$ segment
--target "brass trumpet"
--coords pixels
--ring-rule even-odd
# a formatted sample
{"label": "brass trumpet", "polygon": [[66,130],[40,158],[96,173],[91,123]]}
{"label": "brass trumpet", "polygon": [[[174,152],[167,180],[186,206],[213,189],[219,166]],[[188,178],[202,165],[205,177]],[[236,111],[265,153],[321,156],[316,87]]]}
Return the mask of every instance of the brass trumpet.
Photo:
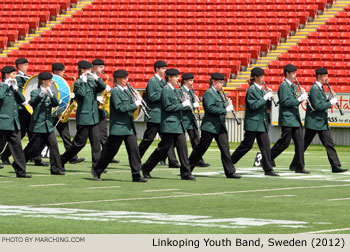
{"label": "brass trumpet", "polygon": [[[102,101],[103,102],[99,103],[98,108],[101,110],[105,110],[109,116],[110,110],[110,98],[111,92],[112,91],[108,92],[105,90],[104,89],[101,93]],[[106,81],[105,83],[107,87],[109,80],[110,79],[108,75],[104,74],[106,73],[104,72],[101,73],[106,76]]]}
{"label": "brass trumpet", "polygon": [[[69,104],[62,114],[61,115],[59,119],[59,122],[64,123],[66,123],[68,120],[72,112],[77,109],[77,103],[75,99],[71,99]],[[62,75],[67,78],[73,79],[74,82],[73,83],[70,88],[71,94],[74,90],[74,86],[76,79],[74,76],[69,76],[65,74]]]}

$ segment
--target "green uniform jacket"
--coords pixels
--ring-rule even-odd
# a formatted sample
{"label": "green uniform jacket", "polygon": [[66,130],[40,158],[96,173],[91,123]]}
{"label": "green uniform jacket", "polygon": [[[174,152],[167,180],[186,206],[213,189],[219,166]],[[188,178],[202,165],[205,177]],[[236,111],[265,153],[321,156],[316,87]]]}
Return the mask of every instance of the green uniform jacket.
{"label": "green uniform jacket", "polygon": [[[16,78],[17,84],[19,89],[17,90],[22,94],[23,92],[24,84],[26,83],[29,78],[21,77],[23,76],[18,73],[17,72]],[[20,104],[18,110],[26,110],[25,106]],[[24,74],[24,76],[31,77],[28,75]]]}
{"label": "green uniform jacket", "polygon": [[185,132],[185,130],[182,119],[183,115],[182,110],[183,112],[184,108],[180,100],[181,95],[179,90],[175,88],[173,90],[168,84],[163,88],[161,97],[162,107],[161,113],[160,132],[163,133],[168,133],[181,134]]}
{"label": "green uniform jacket", "polygon": [[261,90],[254,84],[249,87],[245,98],[246,110],[245,108],[244,131],[261,132],[268,132],[269,128],[268,121],[268,114],[267,110],[271,108],[271,101],[267,101],[263,98],[266,93],[262,88]]}
{"label": "green uniform jacket", "polygon": [[314,110],[312,113],[309,105],[307,105],[305,121],[305,127],[309,129],[316,130],[329,130],[328,119],[328,109],[332,106],[330,102],[327,100],[325,92],[323,89],[321,90],[317,83],[314,83],[310,90],[309,95],[309,99]]}
{"label": "green uniform jacket", "polygon": [[[26,101],[24,97],[20,91],[14,92],[8,85],[4,83],[0,83],[0,130],[13,130],[17,129],[20,130],[20,124],[18,116],[18,110],[22,103]],[[15,127],[16,124],[16,128]]]}
{"label": "green uniform jacket", "polygon": [[[185,107],[184,111],[183,112],[183,124],[185,128],[186,131],[194,128],[195,126],[198,130],[198,125],[193,115],[190,107]],[[191,102],[192,106],[194,102],[194,92],[193,90],[189,90],[187,91],[185,87],[182,87],[182,90],[188,94],[190,98]]]}
{"label": "green uniform jacket", "polygon": [[163,83],[155,76],[153,76],[149,81],[146,88],[146,99],[145,99],[147,104],[150,108],[151,110],[149,114],[151,118],[149,121],[145,116],[145,122],[158,123],[162,122],[161,121],[161,98],[163,86]]}
{"label": "green uniform jacket", "polygon": [[[100,121],[104,120],[107,116],[107,112],[104,110],[99,109],[99,119]],[[106,85],[101,77],[99,77],[97,81],[102,87],[102,85]],[[102,92],[100,92],[96,95],[99,96],[100,96]]]}
{"label": "green uniform jacket", "polygon": [[216,91],[212,88],[210,88],[204,93],[202,102],[204,107],[205,114],[203,118],[201,126],[201,130],[203,130],[213,134],[219,134],[222,127],[227,133],[227,129],[225,123],[226,108],[224,99],[220,93]]}
{"label": "green uniform jacket", "polygon": [[282,82],[280,86],[278,91],[279,103],[279,126],[290,127],[298,127],[302,126],[299,112],[299,105],[300,103],[297,98],[297,88],[295,84],[289,85],[287,81],[285,80],[286,81]]}
{"label": "green uniform jacket", "polygon": [[134,123],[133,115],[133,111],[137,110],[137,107],[133,100],[129,91],[122,91],[119,87],[115,87],[112,91],[110,99],[110,128],[109,135],[131,135],[135,134],[136,136],[136,131]]}
{"label": "green uniform jacket", "polygon": [[89,77],[87,82],[83,82],[80,78],[75,82],[74,87],[75,99],[76,99],[78,106],[76,114],[76,121],[78,125],[94,125],[100,123],[99,116],[99,112],[97,98],[97,94],[102,91],[106,88],[105,84],[94,80]]}
{"label": "green uniform jacket", "polygon": [[53,120],[51,115],[53,107],[59,106],[59,101],[54,93],[52,98],[45,94],[43,97],[40,97],[41,88],[37,88],[31,92],[31,97],[29,103],[33,108],[33,113],[31,117],[29,128],[29,132],[40,133],[49,133],[54,131]]}

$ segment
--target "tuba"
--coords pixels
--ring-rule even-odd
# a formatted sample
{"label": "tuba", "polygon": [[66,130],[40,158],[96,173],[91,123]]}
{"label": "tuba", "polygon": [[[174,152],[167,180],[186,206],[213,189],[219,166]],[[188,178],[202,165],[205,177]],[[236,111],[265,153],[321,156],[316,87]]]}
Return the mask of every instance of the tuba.
{"label": "tuba", "polygon": [[[102,97],[102,103],[99,103],[98,108],[101,110],[105,110],[109,117],[110,109],[110,98],[111,92],[112,91],[108,92],[105,90],[103,90],[100,96]],[[106,76],[106,81],[105,83],[107,87],[109,80],[109,76],[102,72],[102,74]]]}
{"label": "tuba", "polygon": [[[62,123],[66,123],[68,120],[72,112],[77,109],[77,103],[75,99],[71,99],[71,101],[64,112],[61,115],[59,119],[59,122]],[[74,82],[73,83],[71,87],[70,86],[70,91],[73,92],[74,88],[74,83],[75,85],[76,78],[72,76],[68,76],[64,74],[63,76],[67,78],[73,79]]]}

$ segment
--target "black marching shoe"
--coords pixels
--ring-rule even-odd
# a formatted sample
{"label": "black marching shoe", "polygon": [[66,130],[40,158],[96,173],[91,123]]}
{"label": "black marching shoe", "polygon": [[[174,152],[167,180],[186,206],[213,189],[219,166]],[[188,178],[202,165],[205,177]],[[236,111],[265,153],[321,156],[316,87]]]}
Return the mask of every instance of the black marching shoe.
{"label": "black marching shoe", "polygon": [[339,167],[333,167],[332,169],[332,173],[340,173],[348,171],[346,170],[348,169],[343,169],[338,166]]}
{"label": "black marching shoe", "polygon": [[65,175],[65,172],[61,170],[60,170],[56,172],[51,171],[51,175]]}
{"label": "black marching shoe", "polygon": [[159,162],[159,165],[166,166],[167,165],[165,161],[163,160]]}
{"label": "black marching shoe", "polygon": [[265,172],[265,176],[279,176],[279,174],[275,173],[272,169],[271,171],[267,171]]}
{"label": "black marching shoe", "polygon": [[290,166],[289,169],[291,171],[296,171],[296,167],[294,167]]}
{"label": "black marching shoe", "polygon": [[16,177],[19,178],[32,178],[32,176],[31,175],[27,175],[26,173],[22,174],[16,174]]}
{"label": "black marching shoe", "polygon": [[209,167],[210,165],[210,163],[206,163],[203,161],[201,161],[197,163],[196,166],[199,167]]}
{"label": "black marching shoe", "polygon": [[143,167],[143,165],[141,170],[142,170],[143,177],[149,179],[153,178],[152,177],[149,172],[146,171]]}
{"label": "black marching shoe", "polygon": [[132,180],[132,182],[146,182],[149,181],[145,178],[140,177],[142,176],[136,176],[138,177],[133,177]]}
{"label": "black marching shoe", "polygon": [[37,166],[45,166],[45,167],[49,166],[49,164],[45,162],[44,162],[41,160],[35,160],[34,165]]}
{"label": "black marching shoe", "polygon": [[102,181],[102,180],[96,173],[94,169],[91,169],[91,173],[93,177],[94,180],[97,181]]}
{"label": "black marching shoe", "polygon": [[302,170],[295,170],[295,173],[301,173],[306,174],[310,174],[310,172],[304,169]]}
{"label": "black marching shoe", "polygon": [[119,160],[111,159],[113,160],[109,163],[114,163],[117,164],[121,162]]}
{"label": "black marching shoe", "polygon": [[10,163],[9,158],[4,158],[6,157],[1,156],[1,160],[4,166],[5,165],[11,165],[11,161]]}
{"label": "black marching shoe", "polygon": [[189,176],[181,176],[181,180],[192,180],[193,181],[197,179],[192,175],[187,175]]}
{"label": "black marching shoe", "polygon": [[234,173],[227,175],[226,178],[230,178],[239,179],[241,178],[241,176],[235,173]]}
{"label": "black marching shoe", "polygon": [[169,162],[169,168],[180,168],[180,167],[179,163],[174,164],[170,164]]}
{"label": "black marching shoe", "polygon": [[73,158],[75,159],[71,159],[69,162],[70,164],[74,164],[79,163],[85,161],[85,158]]}

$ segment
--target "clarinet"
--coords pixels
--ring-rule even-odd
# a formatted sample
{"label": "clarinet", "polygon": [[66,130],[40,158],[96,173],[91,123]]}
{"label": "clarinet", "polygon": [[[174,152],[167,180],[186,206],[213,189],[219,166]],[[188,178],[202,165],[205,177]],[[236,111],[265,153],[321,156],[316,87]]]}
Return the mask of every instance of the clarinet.
{"label": "clarinet", "polygon": [[180,101],[182,102],[186,100],[189,100],[190,102],[190,106],[189,106],[191,110],[192,114],[195,120],[196,118],[196,117],[192,104],[191,100],[188,94],[184,92],[179,82],[177,82],[177,84],[182,94]]}
{"label": "clarinet", "polygon": [[[275,107],[279,106],[278,105],[278,101],[277,103],[272,95],[271,99],[274,104]],[[263,83],[265,87],[266,91],[268,91],[268,88],[264,80]]]}
{"label": "clarinet", "polygon": [[[313,108],[309,99],[307,99],[307,102],[311,110],[312,113],[314,110],[314,108]],[[300,91],[300,95],[302,92],[302,90],[300,85],[297,79],[295,78],[296,81]]]}
{"label": "clarinet", "polygon": [[[229,100],[224,92],[224,91],[221,87],[221,91],[224,97],[226,105],[227,104],[232,105],[231,101]],[[236,113],[233,109],[232,111],[231,111],[235,120],[238,126],[239,125],[241,124],[241,121],[237,118]]]}
{"label": "clarinet", "polygon": [[[198,105],[200,101],[197,95],[196,96],[193,89],[192,89],[194,94],[194,99],[196,103],[197,101]],[[201,108],[197,107],[198,120],[201,121],[200,109]]]}
{"label": "clarinet", "polygon": [[[335,93],[334,93],[329,84],[327,80],[326,84],[329,90],[331,95],[333,96],[331,97],[335,97]],[[344,114],[344,113],[341,108],[339,102],[336,103],[336,104],[339,111],[342,117]]]}
{"label": "clarinet", "polygon": [[[147,106],[147,105],[143,99],[141,97],[141,103],[140,107],[141,109],[144,113],[148,121],[149,120],[151,119],[151,117],[148,113],[148,111],[152,110]],[[139,93],[131,86],[129,82],[127,82],[127,87],[131,93],[133,97],[133,98],[138,99],[136,98],[140,97]]]}

